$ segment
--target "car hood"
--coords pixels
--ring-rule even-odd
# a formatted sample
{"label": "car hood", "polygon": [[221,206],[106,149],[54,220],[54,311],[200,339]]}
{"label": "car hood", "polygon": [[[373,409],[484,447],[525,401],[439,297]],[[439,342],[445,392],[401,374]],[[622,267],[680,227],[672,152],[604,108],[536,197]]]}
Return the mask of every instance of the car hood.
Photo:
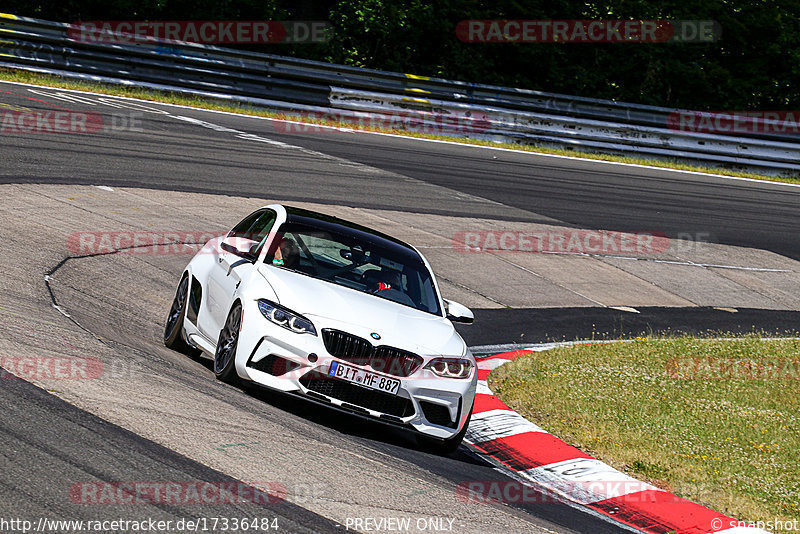
{"label": "car hood", "polygon": [[380,343],[428,355],[462,355],[466,346],[449,320],[375,296],[287,270],[265,266],[258,271],[270,285],[275,293],[280,304],[311,319],[322,318],[323,326],[339,324],[351,333],[368,338],[372,332],[381,335]]}

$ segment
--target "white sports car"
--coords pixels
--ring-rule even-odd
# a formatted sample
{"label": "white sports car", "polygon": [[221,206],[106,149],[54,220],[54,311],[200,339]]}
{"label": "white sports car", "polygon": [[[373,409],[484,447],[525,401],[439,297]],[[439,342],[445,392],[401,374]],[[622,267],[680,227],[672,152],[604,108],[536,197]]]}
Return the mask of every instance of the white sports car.
{"label": "white sports car", "polygon": [[457,448],[467,430],[476,389],[477,372],[474,358],[451,322],[472,323],[473,313],[464,306],[442,298],[428,262],[414,247],[387,235],[347,221],[311,211],[280,205],[270,205],[251,213],[226,235],[211,240],[192,258],[182,275],[166,323],[164,337],[167,347],[186,352],[201,351],[214,359],[214,372],[221,381],[247,380],[266,387],[295,394],[334,408],[414,431],[423,445],[447,453]]}

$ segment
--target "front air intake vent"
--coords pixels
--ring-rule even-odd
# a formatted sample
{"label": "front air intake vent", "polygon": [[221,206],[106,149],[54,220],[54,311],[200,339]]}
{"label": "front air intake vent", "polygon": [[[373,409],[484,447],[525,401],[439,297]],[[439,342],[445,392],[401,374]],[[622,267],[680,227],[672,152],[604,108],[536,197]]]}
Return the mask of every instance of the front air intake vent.
{"label": "front air intake vent", "polygon": [[248,362],[247,366],[254,369],[267,373],[274,376],[281,376],[301,367],[301,365],[273,354],[271,354],[256,362]]}
{"label": "front air intake vent", "polygon": [[425,401],[419,401],[420,406],[425,417],[430,423],[451,428],[456,428],[456,423],[451,418],[449,409],[445,406]]}

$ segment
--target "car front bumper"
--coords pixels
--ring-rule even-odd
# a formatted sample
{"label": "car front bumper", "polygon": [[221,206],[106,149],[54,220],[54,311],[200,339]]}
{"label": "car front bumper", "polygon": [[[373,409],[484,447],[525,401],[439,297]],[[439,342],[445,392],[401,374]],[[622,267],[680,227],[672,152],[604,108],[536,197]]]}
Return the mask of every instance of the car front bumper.
{"label": "car front bumper", "polygon": [[[443,439],[456,435],[466,423],[472,408],[477,382],[477,369],[473,366],[470,377],[464,379],[440,378],[422,367],[408,377],[395,376],[376,372],[370,368],[337,358],[328,353],[321,336],[293,333],[265,320],[258,328],[244,329],[240,335],[235,367],[239,376],[262,386],[286,392],[293,392],[335,408],[386,423],[402,426],[428,436]],[[397,380],[401,383],[395,395],[327,375],[333,361],[383,377]],[[245,313],[245,326],[249,320],[259,321],[262,317],[256,308],[257,317]]]}

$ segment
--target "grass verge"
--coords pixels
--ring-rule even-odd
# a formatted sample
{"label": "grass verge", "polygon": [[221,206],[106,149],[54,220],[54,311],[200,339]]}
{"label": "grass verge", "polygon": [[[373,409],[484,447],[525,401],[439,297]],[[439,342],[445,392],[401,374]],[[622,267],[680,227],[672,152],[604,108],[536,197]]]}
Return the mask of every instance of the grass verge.
{"label": "grass verge", "polygon": [[[779,182],[794,183],[800,184],[800,176],[776,177],[754,173],[685,164],[674,160],[656,160],[607,154],[598,154],[579,152],[572,150],[504,143],[396,129],[378,128],[368,124],[357,124],[301,117],[257,108],[244,104],[238,104],[165,91],[158,91],[128,86],[124,86],[80,81],[56,76],[0,67],[0,80],[41,85],[57,88],[72,89],[84,91],[194,107],[257,116],[280,119],[288,119],[305,123],[395,134],[410,137],[450,141],[480,146],[491,146],[536,153],[576,157],[586,159],[626,163],[661,168],[682,170]],[[307,129],[296,133],[310,133]]]}
{"label": "grass verge", "polygon": [[489,384],[494,393],[516,411],[570,444],[632,476],[745,521],[800,520],[800,340],[779,340],[750,335],[730,340],[690,337],[663,339],[637,339],[632,342],[567,346],[523,356],[491,372]]}

